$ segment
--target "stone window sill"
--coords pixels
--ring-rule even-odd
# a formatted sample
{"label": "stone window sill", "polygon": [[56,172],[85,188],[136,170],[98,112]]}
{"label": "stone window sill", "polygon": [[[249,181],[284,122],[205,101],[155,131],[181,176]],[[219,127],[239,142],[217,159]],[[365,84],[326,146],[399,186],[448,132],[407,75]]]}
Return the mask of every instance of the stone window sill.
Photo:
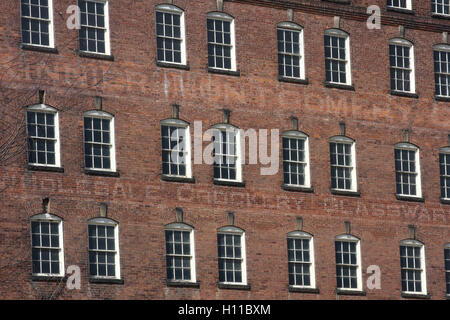
{"label": "stone window sill", "polygon": [[425,198],[423,197],[403,196],[405,195],[396,195],[396,199],[399,200],[403,201],[420,202],[425,202]]}
{"label": "stone window sill", "polygon": [[32,165],[28,165],[27,168],[28,170],[33,171],[38,171],[55,172],[64,173],[64,168],[62,167],[41,166]]}
{"label": "stone window sill", "polygon": [[113,55],[109,55],[103,54],[81,51],[79,49],[78,54],[80,57],[96,59],[101,60],[114,61],[114,57]]}
{"label": "stone window sill", "polygon": [[325,81],[324,82],[324,86],[328,88],[333,88],[345,90],[355,91],[355,89],[353,85],[343,84],[336,83]]}
{"label": "stone window sill", "polygon": [[60,282],[66,280],[66,277],[62,276],[45,276],[31,275],[31,280],[37,282]]}
{"label": "stone window sill", "polygon": [[281,188],[286,191],[301,192],[310,193],[314,193],[314,188],[312,187],[305,187],[289,185],[283,184],[282,186],[281,184]]}
{"label": "stone window sill", "polygon": [[450,15],[446,15],[434,13],[431,13],[431,17],[434,18],[441,19],[445,19],[450,20]]}
{"label": "stone window sill", "polygon": [[408,293],[404,293],[402,292],[401,296],[404,298],[422,299],[429,299],[431,298],[430,294],[420,294]]}
{"label": "stone window sill", "polygon": [[349,290],[339,289],[340,288],[336,289],[336,294],[341,295],[361,296],[366,296],[366,292],[361,290]]}
{"label": "stone window sill", "polygon": [[450,199],[447,199],[441,198],[440,201],[442,204],[450,204]]}
{"label": "stone window sill", "polygon": [[238,77],[240,76],[240,72],[239,70],[235,71],[231,70],[215,69],[215,68],[208,67],[208,69],[207,69],[209,73],[213,73],[225,75],[237,76]]}
{"label": "stone window sill", "polygon": [[223,289],[238,290],[244,290],[249,291],[251,290],[251,286],[249,284],[245,285],[241,284],[229,284],[219,283],[218,286],[219,289]]}
{"label": "stone window sill", "polygon": [[172,182],[189,183],[195,183],[195,179],[194,177],[188,178],[189,177],[184,177],[170,176],[162,174],[161,178],[163,181]]}
{"label": "stone window sill", "polygon": [[217,185],[228,186],[241,187],[245,187],[245,182],[232,181],[228,181],[222,180],[213,179],[213,184]]}
{"label": "stone window sill", "polygon": [[330,189],[331,194],[336,195],[349,196],[356,197],[360,197],[361,195],[362,194],[358,191],[342,190],[333,189]]}
{"label": "stone window sill", "polygon": [[389,11],[401,13],[415,15],[415,11],[410,9],[401,8],[391,7],[387,7],[386,10]]}
{"label": "stone window sill", "polygon": [[281,76],[279,76],[278,79],[281,82],[293,83],[307,85],[309,84],[309,80],[307,78],[305,79],[293,78]]}
{"label": "stone window sill", "polygon": [[166,286],[169,287],[188,288],[200,288],[200,283],[198,282],[192,282],[174,281],[166,281]]}
{"label": "stone window sill", "polygon": [[49,47],[39,46],[28,44],[22,44],[21,43],[20,48],[24,50],[36,51],[40,52],[57,54],[59,53],[56,47],[55,48]]}
{"label": "stone window sill", "polygon": [[188,64],[184,64],[170,63],[166,62],[156,61],[156,65],[159,67],[168,68],[173,68],[178,69],[185,70],[189,71],[190,70],[190,66]]}
{"label": "stone window sill", "polygon": [[118,279],[100,278],[89,278],[89,282],[91,283],[106,284],[124,284],[124,280],[122,279]]}
{"label": "stone window sill", "polygon": [[319,294],[320,292],[318,288],[305,288],[292,286],[288,286],[288,291],[291,292],[304,293]]}
{"label": "stone window sill", "polygon": [[438,101],[446,102],[450,102],[450,97],[436,96],[435,95],[435,100]]}
{"label": "stone window sill", "polygon": [[120,177],[120,173],[117,171],[105,171],[89,169],[84,169],[84,173],[88,175],[96,176],[113,177]]}
{"label": "stone window sill", "polygon": [[415,93],[404,92],[392,90],[390,92],[391,95],[404,97],[411,98],[419,98],[419,95]]}

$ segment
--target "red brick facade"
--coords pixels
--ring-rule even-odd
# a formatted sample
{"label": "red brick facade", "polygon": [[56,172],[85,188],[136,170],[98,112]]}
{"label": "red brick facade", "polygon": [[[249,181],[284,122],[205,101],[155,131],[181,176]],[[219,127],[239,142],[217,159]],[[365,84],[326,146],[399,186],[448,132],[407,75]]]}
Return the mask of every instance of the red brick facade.
{"label": "red brick facade", "polygon": [[[442,43],[444,31],[450,31],[450,20],[431,17],[429,1],[413,1],[414,15],[387,11],[385,0],[352,0],[343,4],[315,0],[301,1],[285,0],[281,1],[245,0],[224,1],[224,11],[235,18],[237,76],[215,74],[207,72],[206,13],[217,10],[216,0],[172,1],[185,11],[188,71],[156,66],[155,16],[154,9],[160,1],[109,1],[112,62],[78,56],[78,32],[66,28],[66,8],[75,1],[54,1],[55,54],[20,49],[20,1],[1,1],[0,60],[2,105],[14,107],[25,115],[25,106],[39,103],[38,90],[46,90],[46,103],[59,110],[62,172],[40,172],[27,169],[26,151],[0,170],[0,298],[15,299],[57,298],[66,299],[401,299],[399,242],[409,237],[408,225],[416,225],[417,239],[425,244],[428,295],[433,299],[446,299],[444,245],[450,242],[450,206],[440,202],[439,149],[448,146],[450,103],[435,100],[434,87],[433,45]],[[291,130],[290,116],[299,117],[299,129],[310,136],[311,180],[314,193],[282,191],[282,161],[277,175],[260,176],[260,165],[243,165],[244,188],[212,184],[212,165],[193,165],[194,183],[166,182],[161,179],[160,120],[171,117],[173,103],[180,104],[180,118],[190,123],[201,119],[204,130],[222,121],[222,109],[231,109],[230,123],[242,128]],[[31,280],[30,217],[42,212],[42,198],[51,198],[51,213],[64,219],[64,266],[77,265],[81,268],[81,290],[67,290],[64,283]],[[95,109],[95,96],[103,97],[103,110],[115,115],[116,157],[120,178],[85,175],[83,168],[83,111]],[[119,222],[121,275],[124,284],[89,283],[87,221],[99,215],[100,203],[108,203],[108,217]],[[184,221],[195,228],[196,271],[199,288],[166,287],[164,225],[175,221],[175,206],[184,209]],[[226,225],[228,211],[235,212],[235,225],[246,231],[248,290],[218,289],[217,229]],[[316,283],[320,294],[288,292],[286,233],[297,229],[296,219],[303,217],[303,230],[314,235]],[[288,20],[287,9],[294,9],[293,21],[304,27],[305,63],[309,85],[278,81],[276,23]],[[340,133],[339,124],[346,123],[346,134],[355,140],[359,197],[330,194],[329,138]],[[334,16],[341,16],[340,28],[350,34],[352,83],[355,91],[325,87],[323,32],[334,26]],[[336,295],[335,236],[345,233],[344,221],[351,221],[351,234],[361,239],[362,283],[366,296]],[[419,147],[424,202],[401,201],[395,198],[394,144],[403,141],[403,129],[410,129],[410,141]],[[388,40],[399,36],[399,25],[405,26],[405,38],[414,43],[417,98],[390,95]],[[382,29],[367,30],[366,5],[378,4],[382,11]],[[381,289],[366,288],[367,268],[377,264],[381,270]],[[5,116],[13,117],[13,110],[1,107]]]}

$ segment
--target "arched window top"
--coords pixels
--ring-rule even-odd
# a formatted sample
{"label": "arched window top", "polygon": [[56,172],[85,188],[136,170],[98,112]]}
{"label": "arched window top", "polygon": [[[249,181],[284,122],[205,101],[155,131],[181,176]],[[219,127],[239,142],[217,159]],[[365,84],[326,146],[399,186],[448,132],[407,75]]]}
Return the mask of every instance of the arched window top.
{"label": "arched window top", "polygon": [[48,221],[52,221],[59,222],[63,220],[62,218],[52,214],[48,213],[44,213],[40,214],[37,214],[32,216],[30,219],[34,221],[44,221],[42,220]]}
{"label": "arched window top", "polygon": [[184,10],[174,5],[170,4],[158,4],[160,5],[156,5],[155,9],[159,11],[165,11],[173,13],[183,14],[184,12]]}
{"label": "arched window top", "polygon": [[331,28],[333,29],[329,29],[325,30],[325,35],[336,36],[341,37],[345,37],[345,38],[349,37],[349,33],[343,30],[335,28]]}
{"label": "arched window top", "polygon": [[419,148],[418,146],[408,142],[401,142],[394,145],[395,148],[411,150],[415,151],[419,150]]}
{"label": "arched window top", "polygon": [[437,44],[433,46],[434,51],[435,50],[446,51],[450,51],[450,45],[446,44]]}
{"label": "arched window top", "polygon": [[419,246],[421,247],[424,246],[424,243],[420,241],[412,239],[405,239],[400,241],[400,245]]}
{"label": "arched window top", "polygon": [[442,153],[450,153],[450,146],[445,147],[441,148],[440,148],[439,152]]}
{"label": "arched window top", "polygon": [[450,249],[450,243],[446,243],[444,246],[445,249]]}
{"label": "arched window top", "polygon": [[308,139],[309,137],[306,133],[296,130],[290,130],[282,133],[282,137],[288,137],[301,138]]}
{"label": "arched window top", "polygon": [[227,13],[214,11],[215,12],[211,12],[207,13],[207,18],[220,19],[229,21],[233,21],[234,19],[235,18],[228,14]]}
{"label": "arched window top", "polygon": [[241,234],[241,235],[245,233],[246,232],[242,229],[234,226],[226,226],[219,228],[217,231],[220,233],[232,233]]}
{"label": "arched window top", "polygon": [[295,29],[293,30],[302,31],[303,29],[303,27],[293,22],[285,21],[281,22],[280,21],[277,25],[278,28]]}
{"label": "arched window top", "polygon": [[98,117],[111,119],[115,117],[111,114],[107,112],[99,110],[91,110],[83,113],[83,116],[92,117]]}
{"label": "arched window top", "polygon": [[393,38],[389,40],[389,44],[397,45],[401,45],[406,46],[413,47],[413,43],[410,41],[403,38]]}
{"label": "arched window top", "polygon": [[115,226],[119,224],[118,222],[112,219],[107,218],[103,217],[96,217],[98,218],[93,218],[89,220],[88,219],[88,224],[97,224],[110,225]]}
{"label": "arched window top", "polygon": [[335,237],[335,240],[340,241],[350,241],[359,242],[360,240],[360,239],[352,235],[348,234],[342,234]]}
{"label": "arched window top", "polygon": [[330,138],[330,142],[345,143],[354,143],[355,141],[355,140],[351,138],[346,136],[338,135],[339,136],[334,136]]}
{"label": "arched window top", "polygon": [[51,106],[44,104],[34,104],[36,105],[31,105],[27,107],[27,110],[30,111],[35,111],[46,112],[57,113],[58,111],[57,109]]}
{"label": "arched window top", "polygon": [[160,121],[161,125],[177,126],[182,127],[188,127],[189,125],[189,123],[185,121],[180,119],[170,118],[169,119],[165,119]]}
{"label": "arched window top", "polygon": [[165,224],[165,229],[180,230],[190,231],[194,230],[194,227],[185,223],[179,222],[173,222],[175,223],[170,223],[166,225]]}
{"label": "arched window top", "polygon": [[239,129],[239,128],[231,124],[219,123],[220,124],[216,124],[211,127],[213,129],[223,130],[238,131]]}
{"label": "arched window top", "polygon": [[313,235],[309,233],[303,231],[297,230],[295,231],[294,231],[287,233],[287,237],[298,238],[309,238],[307,239],[313,238]]}

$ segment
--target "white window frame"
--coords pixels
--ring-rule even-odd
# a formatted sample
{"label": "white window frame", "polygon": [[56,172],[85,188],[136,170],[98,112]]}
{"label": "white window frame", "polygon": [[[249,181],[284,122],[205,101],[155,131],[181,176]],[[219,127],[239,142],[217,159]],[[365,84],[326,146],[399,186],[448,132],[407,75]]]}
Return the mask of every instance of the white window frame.
{"label": "white window frame", "polygon": [[[415,153],[415,157],[416,179],[416,195],[412,195],[396,194],[403,197],[418,198],[422,198],[421,177],[420,155],[420,148],[410,143],[405,142],[401,142],[394,145],[394,164],[395,162],[395,150],[400,149],[398,150],[403,150],[414,151]],[[395,173],[397,173],[397,171],[395,168]],[[396,182],[397,184],[397,179]]]}
{"label": "white window frame", "polygon": [[[338,185],[336,188],[332,188],[333,190],[357,192],[358,188],[357,162],[356,153],[356,141],[346,136],[334,136],[329,139],[329,144],[333,143],[344,144],[350,144],[352,166],[351,167],[351,189],[342,189],[338,188]],[[331,170],[330,171],[330,183],[332,186],[332,181]],[[332,166],[331,162],[331,158],[330,160],[330,170]],[[330,154],[330,159],[331,157],[331,152]]]}
{"label": "white window frame", "polygon": [[[314,239],[313,235],[303,231],[292,231],[287,234],[287,238],[305,240],[303,239],[309,240],[309,244],[310,266],[310,284],[309,286],[301,285],[290,285],[291,287],[298,288],[310,288],[315,289],[316,287],[315,274],[315,260],[314,243]],[[288,258],[288,264],[290,263]]]}
{"label": "white window frame", "polygon": [[[352,242],[356,243],[357,267],[357,272],[356,270],[357,278],[357,288],[337,288],[341,291],[361,291],[363,290],[362,277],[362,271],[361,254],[360,239],[352,235],[347,234],[343,234],[335,237],[335,242],[337,241]],[[337,273],[336,275],[336,280],[337,278]]]}
{"label": "white window frame", "polygon": [[[295,130],[289,130],[291,131],[287,131],[282,134],[282,139],[285,138],[291,138],[304,140],[304,158],[305,168],[304,166],[305,181],[304,185],[296,184],[284,184],[288,186],[297,186],[308,188],[312,187],[311,186],[310,167],[310,163],[309,140],[309,136],[303,132]],[[281,143],[282,151],[284,150],[283,145]],[[283,166],[285,160],[283,156]],[[285,172],[283,167],[283,176]],[[284,180],[284,175],[283,177],[283,182]]]}
{"label": "white window frame", "polygon": [[[163,60],[158,60],[157,55],[156,58],[159,62],[171,64],[182,65],[186,65],[187,63],[186,37],[185,30],[185,15],[184,10],[174,5],[168,4],[160,4],[155,7],[155,18],[156,16],[156,12],[168,13],[172,14],[176,14],[180,15],[180,33],[181,43],[180,47],[181,51],[181,63],[175,62],[171,62]],[[156,17],[155,19],[155,34],[156,40],[158,37],[156,27]]]}
{"label": "white window frame", "polygon": [[[22,44],[31,46],[49,48],[55,48],[54,24],[53,9],[53,0],[48,0],[49,8],[49,44],[48,46],[29,43],[27,43],[23,42],[22,31],[22,20],[20,24],[21,32],[21,42]],[[23,16],[21,1],[19,0],[20,2],[21,17],[21,21],[23,17],[29,18],[25,16]],[[39,20],[41,21],[41,19],[33,18],[30,17],[30,19]],[[31,41],[31,33],[30,35],[30,43]]]}
{"label": "white window frame", "polygon": [[[345,83],[339,82],[333,82],[332,80],[327,82],[334,84],[352,85],[351,64],[351,58],[350,35],[346,32],[342,30],[333,28],[334,29],[331,29],[325,30],[325,35],[341,38],[345,38],[345,52],[346,60],[345,58],[346,64],[346,81]],[[325,55],[325,60],[329,59]],[[326,74],[326,69],[325,72]]]}
{"label": "white window frame", "polygon": [[52,214],[46,213],[42,213],[44,214],[39,214],[35,215],[30,218],[30,234],[31,254],[34,248],[32,238],[33,233],[31,227],[31,222],[58,222],[59,244],[59,274],[35,273],[32,272],[33,276],[37,276],[50,277],[59,276],[61,277],[65,275],[64,258],[64,246],[63,223],[63,219],[59,217]]}
{"label": "white window frame", "polygon": [[[229,179],[215,178],[213,173],[213,179],[216,181],[225,181],[238,182],[242,182],[242,161],[241,138],[241,130],[238,128],[232,125],[228,124],[217,124],[212,127],[213,130],[227,131],[231,131],[234,132],[236,141],[236,146],[235,150],[236,154],[236,179]],[[214,166],[214,161],[213,164]]]}
{"label": "white window frame", "polygon": [[[449,8],[449,13],[447,14],[443,12],[439,12],[435,11],[437,10],[437,5],[438,5],[437,1],[442,1],[442,2],[445,0],[432,0],[432,13],[436,15],[439,15],[447,17],[450,16],[450,10]],[[440,4],[444,7],[444,3]]]}
{"label": "white window frame", "polygon": [[[404,293],[414,295],[426,295],[427,293],[426,269],[425,248],[425,244],[417,240],[410,239],[407,239],[400,241],[400,246],[420,247],[420,259],[422,272],[421,273],[421,285],[422,291],[418,292],[404,291],[402,289],[402,293]],[[402,281],[401,274],[400,276],[400,280]],[[402,267],[400,267],[400,271],[402,271]]]}
{"label": "white window frame", "polygon": [[[449,56],[450,54],[450,45],[444,44],[439,44],[434,46],[433,47],[433,63],[435,63],[434,58],[434,52],[446,52]],[[450,84],[447,84],[447,89],[448,87],[447,94],[447,95],[436,94],[436,92],[435,91],[435,95],[439,97],[443,97],[447,98],[450,97]],[[434,70],[434,74],[444,74],[448,76],[450,76],[450,71],[447,73],[443,73],[441,72],[437,73],[436,70]],[[435,87],[436,85],[436,78],[435,80]]]}
{"label": "white window frame", "polygon": [[[211,13],[207,13],[207,19],[221,20],[224,21],[230,22],[230,36],[231,48],[230,52],[231,56],[231,69],[223,68],[211,67],[208,62],[208,68],[217,70],[236,71],[237,69],[236,56],[235,23],[235,19],[231,16],[230,15],[223,12],[209,12]],[[207,39],[207,41],[207,46],[209,43]]]}
{"label": "white window frame", "polygon": [[[305,80],[306,76],[305,65],[304,42],[304,34],[303,27],[295,23],[291,22],[281,22],[277,24],[277,31],[279,30],[297,32],[299,33],[299,54],[289,54],[292,56],[299,56],[300,77],[282,75],[283,78],[288,78]],[[289,55],[285,53],[280,53],[278,50],[278,54]]]}
{"label": "white window frame", "polygon": [[[410,59],[410,91],[403,90],[399,90],[395,89],[395,91],[391,86],[391,90],[397,92],[416,93],[415,74],[415,63],[414,44],[411,42],[405,39],[401,38],[394,38],[389,40],[389,45],[408,47],[410,48],[409,61]],[[389,61],[389,69],[393,68]],[[394,68],[398,69],[398,66]],[[391,80],[390,76],[389,79]]]}
{"label": "white window frame", "polygon": [[[110,33],[109,14],[109,0],[85,0],[83,1],[90,2],[103,3],[104,5],[104,11],[105,27],[104,25],[105,33],[105,53],[90,51],[89,52],[88,47],[85,51],[80,49],[80,51],[99,55],[103,55],[107,56],[111,55]],[[92,27],[86,24],[87,25],[81,25],[89,28],[93,28]]]}
{"label": "white window frame", "polygon": [[[222,284],[239,285],[247,285],[247,278],[246,255],[246,248],[245,235],[245,231],[237,227],[231,226],[225,226],[220,228],[219,228],[217,232],[217,235],[222,234],[227,234],[238,235],[240,236],[241,246],[241,253],[242,259],[241,266],[242,282],[218,282]],[[219,261],[220,257],[218,257]]]}
{"label": "white window frame", "polygon": [[[85,168],[89,170],[95,171],[116,172],[117,168],[116,167],[116,156],[115,137],[115,133],[114,116],[111,114],[103,111],[95,110],[83,112],[83,160]],[[102,119],[106,119],[110,121],[110,141],[111,145],[110,152],[110,169],[97,168],[91,167],[86,167],[85,158],[85,147],[86,141],[84,123],[84,118],[87,117]]]}
{"label": "white window frame", "polygon": [[[412,10],[412,1],[410,0],[406,0],[406,7],[403,7],[399,5],[400,6],[388,5],[387,3],[387,7],[390,8],[404,9],[408,10]],[[400,5],[400,0],[398,0],[399,2]],[[391,0],[393,1],[395,0]]]}
{"label": "white window frame", "polygon": [[[192,178],[193,174],[192,170],[191,149],[191,145],[190,124],[184,120],[178,119],[166,119],[161,121],[160,122],[160,127],[165,126],[182,128],[186,130],[185,139],[186,139],[185,144],[185,148],[186,152],[185,156],[186,174],[185,176],[177,175],[173,175],[161,173],[165,176],[171,177],[175,177]],[[162,167],[161,165],[161,170],[163,170]],[[162,134],[160,138],[162,139]]]}
{"label": "white window frame", "polygon": [[[88,225],[102,226],[110,226],[114,227],[114,238],[116,251],[115,260],[115,276],[94,276],[90,274],[90,267],[89,254],[91,251],[88,244],[88,270],[89,278],[94,279],[121,279],[120,257],[119,223],[113,220],[108,218],[99,217],[88,220]],[[98,252],[98,250],[91,250],[94,252]],[[88,234],[88,240],[89,238],[89,232]]]}
{"label": "white window frame", "polygon": [[[450,145],[449,147],[445,147],[440,149],[439,152],[439,157],[441,154],[446,155],[450,155]],[[442,175],[440,172],[440,177],[442,180],[442,177],[447,178],[447,177],[450,178],[450,172],[448,172],[447,175]],[[450,191],[448,195],[446,196],[448,197],[442,197],[442,193],[441,195],[441,199],[446,200],[450,200]],[[442,187],[441,183],[440,182],[440,187]],[[440,165],[440,159],[439,161],[439,167]],[[449,185],[448,187],[450,187]]]}
{"label": "white window frame", "polygon": [[[185,231],[189,232],[190,236],[189,240],[190,242],[191,262],[190,266],[191,276],[191,280],[183,280],[167,279],[168,281],[173,282],[178,282],[185,283],[183,282],[195,283],[196,281],[196,265],[195,260],[196,262],[194,234],[195,231],[193,227],[187,224],[183,223],[171,223],[165,226],[165,231]],[[166,266],[166,273],[167,271],[167,264]],[[165,245],[167,246],[167,242],[166,241]],[[167,258],[167,254],[166,252],[166,256]]]}
{"label": "white window frame", "polygon": [[448,243],[444,245],[444,267],[446,279],[446,296],[449,297],[450,297],[450,287],[448,290],[448,288],[450,285],[450,283],[447,282],[447,275],[449,275],[450,277],[450,269],[446,269],[445,262],[445,250],[449,250],[450,252],[450,243]]}
{"label": "white window frame", "polygon": [[28,119],[26,116],[27,140],[27,161],[28,165],[34,166],[45,167],[53,167],[60,168],[61,166],[60,138],[59,125],[59,114],[58,110],[50,106],[43,104],[38,104],[27,107],[26,112],[30,111],[33,112],[49,113],[54,114],[55,132],[55,165],[50,164],[46,164],[32,163],[29,162],[29,152],[28,139],[30,138],[28,130]]}

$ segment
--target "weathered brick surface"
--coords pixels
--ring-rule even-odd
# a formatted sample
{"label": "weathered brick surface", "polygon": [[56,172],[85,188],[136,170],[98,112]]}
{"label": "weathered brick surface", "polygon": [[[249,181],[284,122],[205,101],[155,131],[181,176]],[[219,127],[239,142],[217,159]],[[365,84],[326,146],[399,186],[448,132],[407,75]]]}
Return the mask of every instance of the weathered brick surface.
{"label": "weathered brick surface", "polygon": [[[47,91],[47,103],[60,110],[61,145],[64,173],[33,172],[26,169],[26,154],[22,155],[12,164],[0,168],[0,298],[51,298],[64,299],[335,299],[401,299],[399,241],[408,237],[408,224],[417,225],[417,238],[425,243],[428,291],[433,299],[445,299],[443,246],[450,241],[450,207],[439,202],[438,150],[448,144],[450,109],[448,102],[435,102],[432,45],[443,42],[441,33],[422,30],[406,29],[406,38],[415,44],[417,99],[389,96],[388,39],[398,36],[398,26],[383,25],[381,30],[367,30],[364,21],[343,19],[340,26],[351,35],[351,58],[354,92],[324,87],[323,30],[333,27],[333,17],[295,11],[294,20],[304,27],[306,69],[309,85],[282,83],[277,80],[276,23],[287,19],[286,10],[225,1],[224,10],[236,18],[237,66],[241,73],[240,77],[207,73],[205,14],[216,9],[216,1],[173,1],[185,10],[189,71],[163,68],[155,66],[154,7],[159,1],[110,1],[111,45],[114,62],[77,57],[77,31],[65,28],[66,9],[73,1],[55,1],[54,15],[57,55],[20,50],[19,1],[0,1],[0,58],[2,105],[13,106],[7,97],[29,97],[27,104],[37,103],[39,88]],[[289,116],[299,117],[299,128],[310,136],[312,194],[283,191],[281,169],[275,176],[260,176],[260,165],[243,165],[244,188],[213,185],[211,165],[193,165],[195,185],[161,181],[160,120],[171,117],[171,103],[180,104],[180,117],[191,123],[201,119],[204,130],[221,121],[223,107],[232,110],[231,123],[243,129],[291,129]],[[82,290],[56,290],[58,283],[31,282],[30,216],[41,212],[41,200],[51,196],[51,211],[64,219],[65,266],[78,265],[82,272]],[[82,112],[93,109],[96,95],[103,96],[103,109],[115,115],[117,168],[120,172],[120,178],[87,176],[83,173]],[[108,203],[110,217],[120,222],[121,271],[124,285],[88,283],[87,220],[99,215],[99,202]],[[197,277],[201,288],[170,288],[165,286],[164,225],[175,220],[174,207],[183,207],[186,222],[195,227]],[[237,225],[246,231],[248,280],[251,291],[218,290],[216,230],[227,223],[226,211],[235,211]],[[286,234],[296,228],[296,216],[304,217],[304,230],[314,235],[318,294],[288,293]],[[364,297],[335,296],[334,236],[344,233],[345,220],[351,221],[352,233],[361,239]],[[348,135],[356,140],[359,198],[331,195],[328,138],[339,133],[339,121],[346,121]],[[423,192],[425,203],[398,201],[395,196],[394,143],[401,142],[404,128],[411,129],[411,141],[420,147]],[[416,15],[410,17],[411,21],[439,24],[442,31],[450,31],[450,21],[430,18],[428,1],[414,1]],[[379,265],[382,273],[381,290],[368,290],[365,284],[368,265]],[[384,1],[351,1],[358,6],[378,3],[384,9]],[[352,6],[336,6],[351,11]],[[385,13],[394,17],[399,13]]]}

